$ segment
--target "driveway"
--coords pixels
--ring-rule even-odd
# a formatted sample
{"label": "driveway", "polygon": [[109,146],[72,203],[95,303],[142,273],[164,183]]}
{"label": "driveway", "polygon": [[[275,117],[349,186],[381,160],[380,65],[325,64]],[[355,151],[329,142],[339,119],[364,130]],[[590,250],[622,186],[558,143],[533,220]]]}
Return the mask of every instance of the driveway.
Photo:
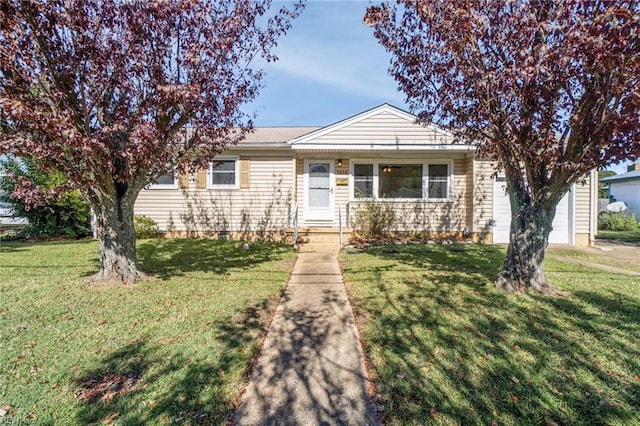
{"label": "driveway", "polygon": [[626,243],[597,240],[596,245],[591,247],[550,247],[548,254],[552,257],[560,260],[582,265],[586,267],[594,267],[616,273],[625,273],[629,275],[633,275],[640,276],[640,245],[632,243]]}

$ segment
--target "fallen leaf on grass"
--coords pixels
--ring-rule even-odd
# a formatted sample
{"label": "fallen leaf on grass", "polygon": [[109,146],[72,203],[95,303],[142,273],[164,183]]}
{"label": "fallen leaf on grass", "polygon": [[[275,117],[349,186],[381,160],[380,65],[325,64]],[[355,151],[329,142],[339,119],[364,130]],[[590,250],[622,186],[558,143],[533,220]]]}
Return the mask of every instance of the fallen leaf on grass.
{"label": "fallen leaf on grass", "polygon": [[104,424],[108,424],[113,423],[113,422],[120,414],[119,412],[115,412],[108,416],[107,416],[101,420],[101,423]]}

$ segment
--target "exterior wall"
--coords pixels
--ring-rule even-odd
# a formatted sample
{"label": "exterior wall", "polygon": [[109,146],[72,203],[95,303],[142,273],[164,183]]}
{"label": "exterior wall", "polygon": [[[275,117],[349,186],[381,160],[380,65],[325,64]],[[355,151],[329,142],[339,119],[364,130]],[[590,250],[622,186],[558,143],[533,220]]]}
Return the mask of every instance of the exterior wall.
{"label": "exterior wall", "polygon": [[610,194],[618,201],[623,201],[627,203],[628,208],[628,212],[635,214],[640,219],[640,180],[630,180],[632,181],[610,182]]}
{"label": "exterior wall", "polygon": [[[453,200],[444,202],[436,201],[378,201],[380,202],[392,204],[396,211],[396,224],[395,231],[406,233],[416,233],[433,235],[462,236],[465,232],[470,230],[467,211],[469,188],[467,174],[467,166],[468,162],[466,158],[453,159]],[[349,223],[353,228],[358,209],[367,201],[349,201]],[[435,159],[427,157],[420,157],[416,162],[429,162]]]}
{"label": "exterior wall", "polygon": [[[135,204],[135,215],[147,215],[157,222],[161,230],[170,234],[193,236],[229,236],[241,239],[251,240],[255,238],[286,240],[286,232],[292,222],[292,202],[294,198],[294,157],[259,155],[249,156],[249,188],[224,190],[198,189],[201,185],[192,178],[186,189],[148,189],[141,192]],[[194,175],[201,177],[206,174],[201,172]]]}
{"label": "exterior wall", "polygon": [[591,223],[591,207],[594,201],[592,197],[591,184],[591,180],[587,177],[583,183],[579,182],[574,185],[575,190],[574,219],[574,228],[576,234],[589,234]]}
{"label": "exterior wall", "polygon": [[472,225],[471,230],[474,235],[480,242],[493,243],[493,180],[492,175],[494,170],[491,161],[479,159],[474,159],[472,172],[473,174],[473,190]]}
{"label": "exterior wall", "polygon": [[314,143],[320,143],[342,145],[347,141],[350,147],[359,146],[365,149],[376,143],[386,143],[393,141],[405,145],[448,144],[452,142],[452,137],[440,130],[425,128],[415,124],[414,120],[409,120],[388,112],[381,112],[373,116],[366,118],[320,136],[314,139]]}
{"label": "exterior wall", "polygon": [[[335,201],[334,206],[335,210],[336,226],[339,226],[340,217],[342,220],[342,224],[343,228],[348,227],[349,221],[347,217],[349,205],[350,187],[348,183],[349,181],[350,159],[341,159],[342,166],[338,166],[337,159],[334,165],[335,173],[334,179],[335,183],[334,191],[335,197]],[[346,179],[347,185],[342,184]]]}

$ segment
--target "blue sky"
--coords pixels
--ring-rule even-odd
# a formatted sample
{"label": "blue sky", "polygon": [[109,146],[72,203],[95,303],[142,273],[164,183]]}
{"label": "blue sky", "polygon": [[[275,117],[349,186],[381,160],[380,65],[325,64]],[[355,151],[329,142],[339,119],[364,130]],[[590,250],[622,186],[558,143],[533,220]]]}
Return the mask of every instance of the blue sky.
{"label": "blue sky", "polygon": [[[397,85],[388,72],[391,57],[373,36],[373,30],[361,21],[370,2],[366,0],[307,0],[306,7],[300,17],[294,20],[292,28],[279,42],[275,52],[280,59],[274,63],[260,63],[266,72],[264,87],[255,101],[246,107],[247,112],[257,112],[258,116],[255,122],[256,126],[326,126],[386,102],[408,111],[404,95],[397,91]],[[619,174],[626,172],[626,164],[608,167]],[[292,1],[275,1],[271,7],[275,10]]]}
{"label": "blue sky", "polygon": [[[280,40],[275,52],[279,58],[277,62],[262,65],[266,72],[265,85],[255,102],[250,105],[246,111],[258,111],[257,126],[324,126],[387,102],[406,110],[403,94],[396,90],[397,84],[387,72],[391,57],[373,36],[373,30],[361,21],[370,2],[366,0],[338,1],[307,1],[305,10],[293,23],[291,30]],[[280,8],[285,2],[275,1],[272,8]]]}

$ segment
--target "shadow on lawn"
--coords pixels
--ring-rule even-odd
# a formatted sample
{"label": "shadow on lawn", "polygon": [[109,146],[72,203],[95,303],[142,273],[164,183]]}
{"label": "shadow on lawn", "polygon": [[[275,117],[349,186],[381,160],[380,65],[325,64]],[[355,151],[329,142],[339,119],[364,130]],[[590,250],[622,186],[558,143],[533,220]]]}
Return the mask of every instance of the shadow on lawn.
{"label": "shadow on lawn", "polygon": [[[191,357],[178,345],[163,345],[143,339],[132,343],[106,357],[98,368],[83,373],[75,382],[76,396],[81,404],[75,418],[79,424],[107,424],[113,421],[123,424],[225,424],[238,402],[240,387],[234,380],[243,382],[248,374],[248,363],[258,350],[256,334],[262,332],[265,313],[267,302],[248,309],[237,319],[222,318],[211,325],[217,341],[208,343],[217,356],[207,350]],[[229,379],[229,372],[236,375]],[[241,371],[244,364],[246,371]]]}
{"label": "shadow on lawn", "polygon": [[371,366],[390,423],[418,423],[443,420],[469,424],[605,424],[640,422],[640,300],[617,293],[579,289],[562,298],[552,298],[534,295],[515,296],[496,291],[490,284],[501,268],[502,254],[499,248],[488,246],[407,246],[370,249],[366,252],[378,257],[425,270],[396,274],[392,280],[385,272],[393,269],[393,263],[374,270],[376,291],[357,310],[369,317],[364,337],[367,351],[375,350],[384,359]]}
{"label": "shadow on lawn", "polygon": [[163,279],[190,272],[209,272],[224,273],[234,269],[246,269],[261,263],[272,261],[283,253],[291,250],[291,246],[277,245],[269,243],[253,243],[246,250],[241,247],[243,243],[208,239],[160,239],[156,240],[147,240],[140,243],[137,248],[137,257],[142,268],[146,271],[158,275]]}

